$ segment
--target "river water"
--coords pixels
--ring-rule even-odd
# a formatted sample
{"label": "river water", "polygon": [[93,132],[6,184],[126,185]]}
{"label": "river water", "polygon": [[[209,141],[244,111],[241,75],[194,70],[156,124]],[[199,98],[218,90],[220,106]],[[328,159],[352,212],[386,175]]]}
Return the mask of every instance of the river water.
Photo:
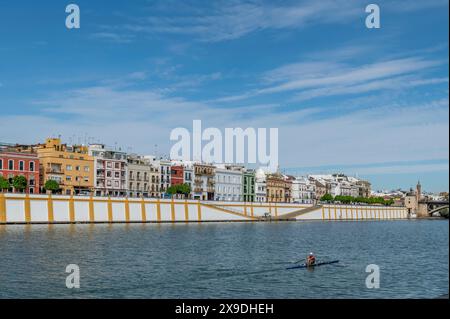
{"label": "river water", "polygon": [[[449,231],[448,220],[417,220],[413,221],[341,222],[295,222],[249,223],[71,225],[14,225],[0,226],[0,298],[435,298],[449,293]],[[320,260],[341,260],[338,264],[317,267],[313,270],[303,269],[285,270],[295,262],[312,250]],[[77,264],[80,270],[80,289],[67,289],[66,284],[66,268],[67,264]],[[375,263],[380,269],[379,288],[367,289],[366,284],[366,267]]]}

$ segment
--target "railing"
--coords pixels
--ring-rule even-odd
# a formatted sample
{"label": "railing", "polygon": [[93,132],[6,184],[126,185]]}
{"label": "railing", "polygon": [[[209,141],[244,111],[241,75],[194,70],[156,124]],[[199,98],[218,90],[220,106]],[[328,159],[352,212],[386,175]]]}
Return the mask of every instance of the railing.
{"label": "railing", "polygon": [[46,173],[57,174],[64,174],[64,170],[62,169],[46,168],[45,171]]}

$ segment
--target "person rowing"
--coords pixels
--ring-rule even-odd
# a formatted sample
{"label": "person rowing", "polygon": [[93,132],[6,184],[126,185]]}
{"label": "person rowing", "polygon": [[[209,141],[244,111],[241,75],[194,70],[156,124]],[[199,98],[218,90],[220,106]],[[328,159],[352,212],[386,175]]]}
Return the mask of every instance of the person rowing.
{"label": "person rowing", "polygon": [[307,256],[306,260],[306,264],[307,266],[311,266],[315,265],[316,259],[315,254],[314,256],[313,252],[309,252],[311,253]]}

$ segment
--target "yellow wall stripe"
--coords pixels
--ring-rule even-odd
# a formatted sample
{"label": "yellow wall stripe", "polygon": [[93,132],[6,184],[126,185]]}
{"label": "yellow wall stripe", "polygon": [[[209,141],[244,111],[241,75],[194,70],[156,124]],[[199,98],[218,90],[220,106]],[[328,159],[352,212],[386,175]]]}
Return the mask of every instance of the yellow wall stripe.
{"label": "yellow wall stripe", "polygon": [[157,201],[157,221],[160,222],[161,220],[161,203],[159,198]]}
{"label": "yellow wall stripe", "polygon": [[110,197],[108,197],[107,205],[108,217],[108,221],[111,222],[113,221],[112,203],[112,201]]}
{"label": "yellow wall stripe", "polygon": [[197,205],[197,217],[199,222],[201,221],[202,217],[201,207],[200,200],[198,200]]}
{"label": "yellow wall stripe", "polygon": [[188,222],[189,220],[189,209],[187,200],[186,199],[184,203],[185,217],[185,221]]}
{"label": "yellow wall stripe", "polygon": [[95,222],[94,205],[94,201],[92,196],[90,196],[89,203],[89,219],[91,223]]}
{"label": "yellow wall stripe", "polygon": [[25,219],[26,223],[30,223],[31,221],[31,213],[30,202],[30,198],[28,194],[27,194],[25,198],[24,206],[25,212]]}
{"label": "yellow wall stripe", "polygon": [[54,214],[53,201],[52,196],[50,193],[48,196],[47,203],[48,217],[48,221],[49,223],[53,223],[54,221]]}
{"label": "yellow wall stripe", "polygon": [[130,221],[130,210],[128,196],[125,201],[125,219],[127,223]]}
{"label": "yellow wall stripe", "polygon": [[72,223],[74,223],[75,219],[74,201],[74,200],[73,196],[72,194],[69,200],[69,221]]}
{"label": "yellow wall stripe", "polygon": [[175,215],[175,210],[174,199],[172,196],[171,203],[171,220],[174,221],[176,220]]}
{"label": "yellow wall stripe", "polygon": [[2,193],[0,193],[0,222],[5,223],[6,223],[7,220],[6,215],[6,202],[5,195]]}
{"label": "yellow wall stripe", "polygon": [[144,198],[142,198],[141,201],[141,214],[142,222],[146,222],[147,220],[146,208]]}
{"label": "yellow wall stripe", "polygon": [[323,206],[322,207],[322,220],[325,220],[325,210]]}

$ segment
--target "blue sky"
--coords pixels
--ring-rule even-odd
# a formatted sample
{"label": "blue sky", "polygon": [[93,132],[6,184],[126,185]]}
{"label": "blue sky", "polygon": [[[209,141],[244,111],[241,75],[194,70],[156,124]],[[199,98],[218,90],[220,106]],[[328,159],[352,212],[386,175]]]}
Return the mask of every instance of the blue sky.
{"label": "blue sky", "polygon": [[0,1],[0,105],[1,113],[0,142],[40,143],[45,137],[61,135],[65,142],[100,141],[112,146],[119,145],[130,152],[155,153],[155,143],[159,154],[168,154],[173,143],[169,140],[170,131],[177,126],[192,128],[192,120],[201,119],[204,127],[279,127],[279,163],[287,171],[300,173],[337,171],[372,179],[375,189],[410,187],[420,178],[426,191],[448,190],[449,143],[448,38],[448,1],[376,1],[381,10],[381,29],[365,28],[365,1],[241,1],[72,1],[81,8],[81,27],[78,31],[65,29],[65,1]]}

